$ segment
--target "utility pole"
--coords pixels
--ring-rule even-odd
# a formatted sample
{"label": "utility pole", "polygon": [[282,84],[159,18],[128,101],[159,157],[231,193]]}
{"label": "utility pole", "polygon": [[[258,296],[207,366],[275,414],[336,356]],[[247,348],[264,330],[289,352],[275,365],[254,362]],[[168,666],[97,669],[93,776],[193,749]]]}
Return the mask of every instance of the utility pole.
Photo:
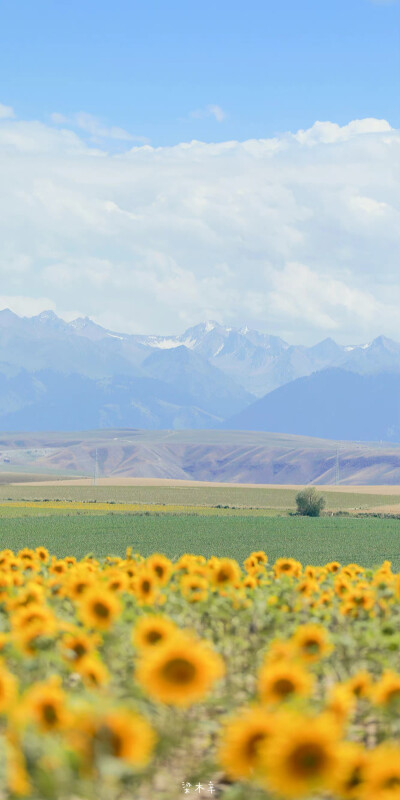
{"label": "utility pole", "polygon": [[95,464],[94,468],[93,485],[95,486],[97,485],[98,471],[98,451],[96,446],[95,455]]}

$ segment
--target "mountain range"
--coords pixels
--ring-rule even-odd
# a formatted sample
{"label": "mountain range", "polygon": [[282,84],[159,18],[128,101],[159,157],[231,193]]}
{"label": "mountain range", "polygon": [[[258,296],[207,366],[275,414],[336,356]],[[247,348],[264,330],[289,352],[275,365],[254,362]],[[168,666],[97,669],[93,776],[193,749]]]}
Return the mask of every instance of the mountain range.
{"label": "mountain range", "polygon": [[249,329],[228,327],[209,321],[190,328],[180,335],[169,336],[128,334],[107,330],[86,317],[66,322],[50,311],[31,317],[21,317],[6,309],[0,312],[0,429],[34,431],[109,428],[178,429],[201,429],[222,428],[279,431],[330,438],[399,441],[400,344],[381,335],[369,343],[344,346],[329,338],[311,347],[289,344],[279,337]]}

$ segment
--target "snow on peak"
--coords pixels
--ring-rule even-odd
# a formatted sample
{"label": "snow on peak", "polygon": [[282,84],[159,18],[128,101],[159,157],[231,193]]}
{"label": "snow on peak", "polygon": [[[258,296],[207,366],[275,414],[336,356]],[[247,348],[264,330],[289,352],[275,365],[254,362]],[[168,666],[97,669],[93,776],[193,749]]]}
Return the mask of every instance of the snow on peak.
{"label": "snow on peak", "polygon": [[371,343],[366,343],[366,344],[350,346],[345,346],[344,349],[347,353],[348,352],[358,349],[366,350],[367,349],[371,346]]}

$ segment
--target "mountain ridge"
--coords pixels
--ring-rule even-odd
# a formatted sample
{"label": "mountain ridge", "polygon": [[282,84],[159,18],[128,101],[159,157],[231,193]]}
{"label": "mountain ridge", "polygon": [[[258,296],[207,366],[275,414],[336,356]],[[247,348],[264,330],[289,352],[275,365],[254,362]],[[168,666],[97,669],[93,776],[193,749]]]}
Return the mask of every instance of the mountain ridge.
{"label": "mountain ridge", "polygon": [[[30,430],[36,425],[40,429],[98,427],[191,428],[224,427],[259,400],[299,379],[311,378],[326,369],[337,369],[361,376],[400,375],[400,344],[382,335],[365,344],[342,346],[329,337],[311,346],[289,344],[279,337],[246,327],[229,327],[210,320],[188,328],[183,334],[168,336],[131,334],[112,331],[99,325],[88,317],[79,317],[67,323],[50,310],[31,317],[21,317],[5,308],[0,314],[0,429],[25,428]],[[393,419],[387,422],[388,438],[399,435],[395,409],[391,409]],[[381,438],[378,426],[367,434],[369,438]],[[298,402],[291,389],[294,415]],[[326,426],[320,433],[326,436],[329,430]],[[319,408],[319,416],[323,419],[324,411]],[[353,429],[349,438],[357,438]],[[333,394],[340,389],[332,387]],[[81,386],[82,402],[78,390]]]}

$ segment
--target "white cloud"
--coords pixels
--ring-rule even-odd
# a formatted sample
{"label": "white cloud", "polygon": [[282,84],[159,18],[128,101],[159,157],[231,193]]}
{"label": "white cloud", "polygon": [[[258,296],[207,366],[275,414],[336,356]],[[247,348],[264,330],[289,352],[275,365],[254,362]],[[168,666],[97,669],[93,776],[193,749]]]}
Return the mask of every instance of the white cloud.
{"label": "white cloud", "polygon": [[223,122],[226,118],[226,112],[219,106],[215,104],[210,104],[204,108],[195,110],[190,113],[190,117],[198,119],[203,119],[212,116],[216,119],[217,122]]}
{"label": "white cloud", "polygon": [[113,156],[86,141],[61,118],[57,123],[61,128],[36,122],[17,121],[10,118],[0,124],[0,277],[3,294],[12,310],[35,313],[48,306],[67,318],[73,308],[109,327],[135,332],[176,332],[207,317],[233,324],[248,323],[287,337],[291,341],[315,341],[330,332],[341,342],[368,340],[381,332],[400,339],[398,260],[400,221],[400,190],[392,170],[399,157],[400,135],[383,120],[356,120],[342,127],[321,121],[308,130],[267,139],[207,144],[195,141],[170,147],[131,146]]}
{"label": "white cloud", "polygon": [[0,120],[5,119],[14,118],[15,115],[12,107],[0,103]]}
{"label": "white cloud", "polygon": [[86,112],[81,111],[69,116],[54,111],[50,116],[53,123],[57,125],[66,125],[75,127],[89,134],[93,141],[105,140],[109,139],[122,141],[148,143],[147,137],[135,136],[122,128],[115,126],[106,126],[96,117]]}

